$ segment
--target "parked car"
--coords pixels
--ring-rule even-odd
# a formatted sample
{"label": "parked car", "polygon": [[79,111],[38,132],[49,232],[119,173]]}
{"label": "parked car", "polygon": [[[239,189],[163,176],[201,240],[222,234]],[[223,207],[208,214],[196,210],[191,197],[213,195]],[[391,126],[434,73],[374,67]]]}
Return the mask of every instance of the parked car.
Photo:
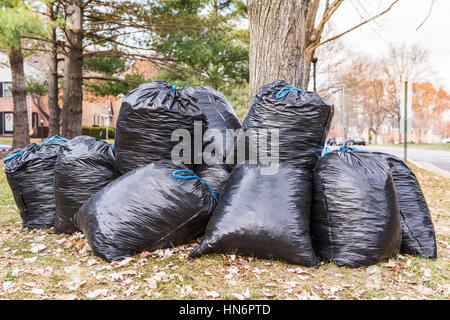
{"label": "parked car", "polygon": [[366,145],[366,141],[363,137],[359,136],[354,136],[347,140],[346,143],[348,145]]}
{"label": "parked car", "polygon": [[344,145],[344,139],[340,137],[330,137],[327,143],[328,145],[333,146],[339,146]]}
{"label": "parked car", "polygon": [[446,139],[442,139],[441,142],[442,143],[450,143],[450,138],[444,138]]}
{"label": "parked car", "polygon": [[6,151],[11,149],[11,146],[10,145],[0,144],[0,151]]}

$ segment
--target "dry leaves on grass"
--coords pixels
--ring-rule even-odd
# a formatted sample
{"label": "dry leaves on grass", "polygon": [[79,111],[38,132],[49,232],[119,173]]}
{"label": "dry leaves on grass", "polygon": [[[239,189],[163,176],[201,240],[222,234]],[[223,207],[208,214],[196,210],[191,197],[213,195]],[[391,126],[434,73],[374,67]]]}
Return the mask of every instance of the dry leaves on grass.
{"label": "dry leaves on grass", "polygon": [[220,294],[216,291],[211,291],[205,290],[205,296],[208,297],[216,298],[220,297]]}

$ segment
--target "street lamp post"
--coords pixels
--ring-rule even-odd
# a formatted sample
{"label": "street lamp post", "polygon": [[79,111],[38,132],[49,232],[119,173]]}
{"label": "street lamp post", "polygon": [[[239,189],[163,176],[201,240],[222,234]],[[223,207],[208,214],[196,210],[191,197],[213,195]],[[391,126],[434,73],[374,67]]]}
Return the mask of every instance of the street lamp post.
{"label": "street lamp post", "polygon": [[41,116],[40,118],[40,122],[41,132],[41,141],[42,143],[43,139],[44,134],[43,129],[44,120]]}
{"label": "street lamp post", "polygon": [[407,121],[408,113],[407,115],[408,103],[408,81],[403,82],[405,83],[404,88],[405,86],[405,93],[404,91],[405,96],[404,101],[404,161],[407,162],[407,135],[408,125]]}
{"label": "street lamp post", "polygon": [[315,57],[312,59],[313,67],[313,79],[314,91],[316,91],[316,65],[318,61],[318,59],[319,58]]}
{"label": "street lamp post", "polygon": [[344,141],[344,145],[346,141],[345,118],[345,86],[342,86],[342,134]]}

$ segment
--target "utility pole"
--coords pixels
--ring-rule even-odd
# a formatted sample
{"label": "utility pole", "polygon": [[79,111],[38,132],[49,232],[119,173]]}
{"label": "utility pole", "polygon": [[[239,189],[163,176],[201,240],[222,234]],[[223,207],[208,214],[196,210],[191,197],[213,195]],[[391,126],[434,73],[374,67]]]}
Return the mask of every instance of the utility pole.
{"label": "utility pole", "polygon": [[313,77],[314,91],[318,91],[316,89],[316,65],[318,61],[318,59],[319,58],[315,57],[312,59],[313,67]]}
{"label": "utility pole", "polygon": [[345,121],[345,86],[342,86],[342,134],[344,141],[344,145],[346,142],[346,138]]}
{"label": "utility pole", "polygon": [[404,107],[404,161],[407,162],[407,121],[408,113],[407,115],[408,103],[408,81],[405,81],[405,89],[404,96],[405,94]]}

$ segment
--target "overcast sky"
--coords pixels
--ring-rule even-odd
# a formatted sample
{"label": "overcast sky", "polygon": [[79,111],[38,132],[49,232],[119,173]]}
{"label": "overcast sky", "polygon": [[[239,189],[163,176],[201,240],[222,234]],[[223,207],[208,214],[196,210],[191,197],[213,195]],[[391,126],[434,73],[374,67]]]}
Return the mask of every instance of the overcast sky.
{"label": "overcast sky", "polygon": [[[429,50],[430,65],[436,73],[436,79],[432,79],[437,83],[444,86],[450,92],[450,0],[435,0],[430,16],[417,32],[416,29],[426,17],[433,0],[400,0],[393,9],[378,19],[346,35],[342,39],[345,46],[350,48],[354,51],[362,51],[377,56],[386,52],[386,43],[400,44],[418,44]],[[389,6],[392,0],[347,0],[332,18],[337,32],[345,30],[361,21],[361,16],[366,17],[371,14],[381,11]]]}

